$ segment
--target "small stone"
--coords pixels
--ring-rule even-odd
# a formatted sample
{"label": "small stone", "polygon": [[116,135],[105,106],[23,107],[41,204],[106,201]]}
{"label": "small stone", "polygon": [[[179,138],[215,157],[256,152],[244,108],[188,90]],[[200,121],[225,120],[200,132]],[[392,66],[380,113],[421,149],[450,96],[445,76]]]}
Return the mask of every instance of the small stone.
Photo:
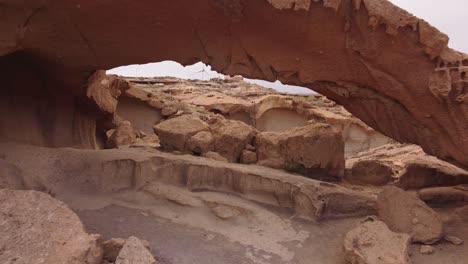
{"label": "small stone", "polygon": [[253,164],[257,162],[257,154],[255,152],[248,150],[243,150],[242,154],[241,155],[241,163],[246,164]]}
{"label": "small stone", "polygon": [[420,249],[420,253],[425,255],[429,255],[434,253],[434,248],[432,246],[428,245],[422,245]]}
{"label": "small stone", "polygon": [[214,207],[213,206],[212,210],[215,215],[224,220],[232,218],[239,215],[240,214],[239,210],[236,209],[232,207],[224,205],[218,205]]}
{"label": "small stone", "polygon": [[465,242],[463,240],[457,237],[448,235],[445,235],[444,237],[444,241],[445,239],[446,241],[451,243],[455,245],[461,245]]}
{"label": "small stone", "polygon": [[158,264],[154,258],[151,254],[149,250],[145,247],[142,241],[135,237],[130,237],[126,242],[123,247],[120,251],[115,263],[118,264]]}

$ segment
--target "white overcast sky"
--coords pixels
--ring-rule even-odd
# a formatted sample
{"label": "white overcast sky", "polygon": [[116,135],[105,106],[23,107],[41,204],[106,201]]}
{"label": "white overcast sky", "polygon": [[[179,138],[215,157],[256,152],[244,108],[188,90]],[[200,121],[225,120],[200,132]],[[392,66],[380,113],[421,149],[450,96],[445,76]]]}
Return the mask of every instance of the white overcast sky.
{"label": "white overcast sky", "polygon": [[[457,50],[468,53],[468,0],[390,0],[390,1],[417,16],[427,21],[441,31],[447,34],[450,38],[449,46]],[[172,76],[187,79],[208,79],[222,76],[211,70],[210,66],[199,63],[190,66],[184,67],[177,63],[168,61],[167,62],[153,63],[142,65],[132,65],[113,69],[108,73],[126,76],[139,76],[143,77],[164,76]],[[298,87],[284,85],[279,82],[272,83],[256,80],[247,80],[249,81],[284,92],[288,92],[300,94],[307,94],[312,92],[309,89]]]}

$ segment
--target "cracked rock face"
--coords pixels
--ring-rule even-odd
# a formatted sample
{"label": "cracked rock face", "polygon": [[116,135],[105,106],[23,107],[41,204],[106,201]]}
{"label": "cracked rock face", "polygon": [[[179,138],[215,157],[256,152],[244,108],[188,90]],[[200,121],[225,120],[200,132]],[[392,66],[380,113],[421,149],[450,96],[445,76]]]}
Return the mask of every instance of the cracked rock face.
{"label": "cracked rock face", "polygon": [[[168,3],[152,0],[109,2],[95,1],[53,2],[33,0],[20,2],[3,0],[0,10],[5,19],[0,28],[0,55],[10,66],[21,61],[32,66],[36,74],[49,81],[41,89],[45,91],[52,87],[89,101],[84,86],[89,76],[95,71],[129,64],[171,60],[186,64],[202,61],[223,73],[305,86],[314,89],[343,105],[353,114],[375,129],[398,141],[421,145],[426,152],[462,166],[468,166],[468,114],[466,68],[468,64],[468,56],[447,48],[448,37],[425,22],[384,0],[329,0],[323,1],[291,0],[273,0],[201,1],[195,6],[192,1],[179,0]],[[113,107],[112,100],[101,105],[106,110]],[[19,91],[19,85],[14,83],[8,89]],[[2,80],[12,75],[2,73]],[[14,112],[10,107],[5,112]]]}
{"label": "cracked rock face", "polygon": [[0,209],[0,234],[0,247],[2,252],[0,256],[0,263],[28,263],[61,264],[65,263],[76,264],[100,264],[103,256],[102,249],[99,244],[97,235],[88,235],[78,217],[63,203],[44,193],[33,191],[22,191],[0,190],[0,201],[2,205]]}
{"label": "cracked rock face", "polygon": [[357,227],[346,234],[344,244],[345,258],[347,263],[358,264],[407,264],[411,263],[408,254],[409,246],[411,239],[409,235],[396,233],[392,232],[383,222],[375,220],[370,220],[361,224]]}
{"label": "cracked rock face", "polygon": [[443,235],[443,221],[440,215],[439,215],[416,196],[396,187],[385,187],[383,191],[379,194],[377,201],[379,217],[388,225],[391,230],[395,232],[406,233],[410,235],[413,242],[418,242],[426,244],[433,244],[441,239]]}

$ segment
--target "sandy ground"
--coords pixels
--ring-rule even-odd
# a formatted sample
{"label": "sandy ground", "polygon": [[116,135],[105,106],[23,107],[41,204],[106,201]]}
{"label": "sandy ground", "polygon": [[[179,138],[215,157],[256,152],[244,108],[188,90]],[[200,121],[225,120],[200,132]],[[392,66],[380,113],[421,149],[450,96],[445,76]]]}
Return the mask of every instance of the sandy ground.
{"label": "sandy ground", "polygon": [[318,225],[303,223],[294,223],[295,227],[308,230],[314,233],[303,243],[292,241],[284,245],[295,252],[295,258],[290,262],[284,262],[278,256],[273,256],[268,252],[257,251],[253,247],[249,247],[233,241],[221,235],[201,229],[174,223],[168,220],[152,216],[143,211],[113,205],[97,210],[86,210],[77,212],[89,232],[102,234],[106,240],[113,237],[127,237],[131,235],[135,235],[150,242],[154,254],[162,264],[204,264],[208,263],[247,264],[266,263],[277,264],[288,263],[307,264],[344,264],[342,250],[341,250],[343,235],[359,221],[358,219],[338,220],[332,221]]}
{"label": "sandy ground", "polygon": [[[278,243],[283,247],[265,246],[264,251],[259,243],[264,243],[258,236],[266,235],[245,223],[247,227],[251,228],[252,234],[246,236],[246,241],[232,233],[236,230],[244,235],[243,227],[235,226],[241,223],[228,220],[219,220],[207,222],[202,221],[190,210],[184,209],[176,219],[166,219],[167,213],[160,212],[164,217],[157,216],[158,212],[148,211],[147,207],[141,209],[112,204],[100,208],[75,210],[90,233],[100,233],[107,239],[115,237],[127,237],[135,235],[150,242],[154,254],[162,264],[203,264],[210,263],[245,264],[345,264],[342,248],[344,235],[360,222],[363,218],[334,220],[317,223],[295,220],[291,220],[287,213],[275,211],[272,222],[276,222],[280,219],[287,223],[283,228],[294,230],[289,237],[285,237],[283,233],[273,229],[269,230],[273,236],[278,235]],[[412,245],[410,249],[412,264],[468,264],[468,245],[457,246],[446,242],[440,242],[434,246],[435,252],[431,255],[423,255],[419,253],[420,245]],[[452,222],[447,227],[447,233],[461,238],[468,242],[468,224],[461,222]],[[193,223],[185,222],[183,213],[193,218]],[[285,250],[291,254],[291,259],[285,260]],[[167,203],[162,207],[160,203],[161,211],[167,210]],[[223,234],[220,227],[230,231]],[[449,212],[443,212],[444,217],[448,217]],[[279,227],[269,226],[269,228],[281,228]],[[179,208],[181,205],[172,205]]]}

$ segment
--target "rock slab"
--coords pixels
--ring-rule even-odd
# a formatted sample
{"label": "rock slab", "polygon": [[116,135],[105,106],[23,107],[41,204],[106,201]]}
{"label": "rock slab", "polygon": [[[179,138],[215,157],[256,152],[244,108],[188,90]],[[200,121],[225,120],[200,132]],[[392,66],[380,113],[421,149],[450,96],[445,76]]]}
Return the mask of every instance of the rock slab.
{"label": "rock slab", "polygon": [[417,196],[396,187],[386,187],[378,196],[377,202],[379,218],[386,223],[392,231],[409,234],[412,238],[412,242],[418,242],[426,244],[432,244],[440,240],[443,235],[443,221],[441,217],[421,200]]}
{"label": "rock slab", "polygon": [[157,264],[157,262],[149,251],[144,245],[138,238],[132,236],[127,240],[119,254],[116,260],[115,264]]}
{"label": "rock slab", "polygon": [[409,245],[411,240],[410,235],[395,233],[390,230],[385,223],[376,220],[370,219],[349,232],[346,235],[344,243],[344,247],[346,263],[355,264],[407,264],[411,263],[408,254]]}
{"label": "rock slab", "polygon": [[79,219],[65,204],[44,193],[33,191],[0,190],[0,234],[0,263],[27,264],[31,263],[40,264],[98,264],[102,263],[103,252],[98,240],[100,236],[87,234]]}

